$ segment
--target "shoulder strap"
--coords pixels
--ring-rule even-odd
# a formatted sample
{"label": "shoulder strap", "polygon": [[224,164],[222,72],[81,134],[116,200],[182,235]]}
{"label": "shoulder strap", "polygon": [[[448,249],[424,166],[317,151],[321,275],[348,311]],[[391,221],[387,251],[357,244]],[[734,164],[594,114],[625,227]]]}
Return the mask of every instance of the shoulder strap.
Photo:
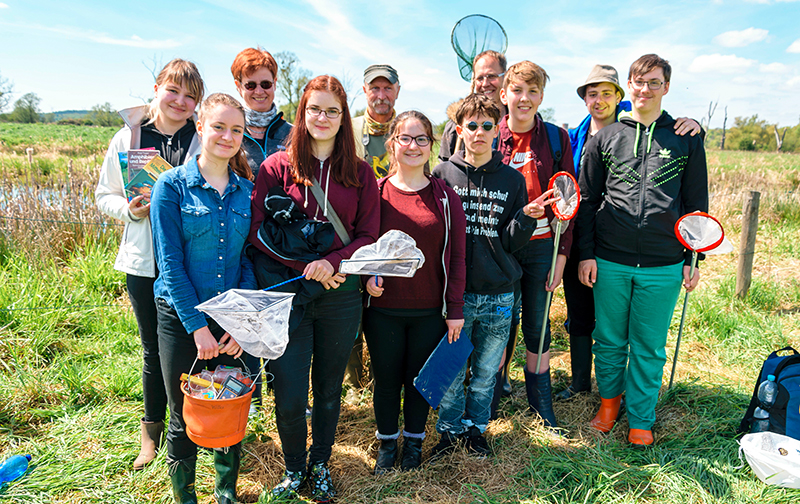
{"label": "shoulder strap", "polygon": [[547,132],[552,156],[554,160],[554,173],[558,171],[557,167],[561,160],[562,154],[559,127],[549,122],[544,122]]}
{"label": "shoulder strap", "polygon": [[344,246],[349,245],[352,241],[346,231],[341,220],[331,204],[325,197],[324,193],[315,175],[312,179],[311,191],[319,206],[325,210],[329,221],[333,226]]}

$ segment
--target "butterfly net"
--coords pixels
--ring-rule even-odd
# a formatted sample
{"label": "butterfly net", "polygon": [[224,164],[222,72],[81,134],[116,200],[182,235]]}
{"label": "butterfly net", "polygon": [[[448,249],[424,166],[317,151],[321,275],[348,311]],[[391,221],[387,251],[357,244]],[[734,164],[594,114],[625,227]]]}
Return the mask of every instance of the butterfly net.
{"label": "butterfly net", "polygon": [[291,312],[293,293],[269,292],[257,290],[231,289],[196,306],[196,309],[205,313],[214,319],[248,354],[270,360],[280,357],[284,352],[288,343],[289,316]]}
{"label": "butterfly net", "polygon": [[570,221],[577,213],[580,202],[580,192],[574,177],[566,172],[559,172],[552,177],[549,184],[549,188],[554,190],[552,197],[559,198],[551,207],[555,215],[562,221]]}
{"label": "butterfly net", "polygon": [[472,78],[472,64],[475,56],[486,50],[494,50],[501,53],[505,53],[508,42],[506,32],[498,22],[487,16],[475,14],[463,18],[456,23],[451,34],[451,44],[457,56],[460,74],[465,81],[470,82]]}
{"label": "butterfly net", "polygon": [[397,230],[390,230],[380,237],[375,243],[361,247],[354,252],[350,259],[341,261],[339,271],[346,274],[388,276],[412,278],[417,270],[423,266],[425,259],[421,250],[417,247],[414,239],[404,232]]}
{"label": "butterfly net", "polygon": [[707,254],[722,254],[730,252],[734,249],[729,241],[725,238],[723,226],[715,218],[703,212],[695,212],[682,216],[676,223],[675,228],[675,232],[678,239],[687,249],[697,252],[701,252]]}

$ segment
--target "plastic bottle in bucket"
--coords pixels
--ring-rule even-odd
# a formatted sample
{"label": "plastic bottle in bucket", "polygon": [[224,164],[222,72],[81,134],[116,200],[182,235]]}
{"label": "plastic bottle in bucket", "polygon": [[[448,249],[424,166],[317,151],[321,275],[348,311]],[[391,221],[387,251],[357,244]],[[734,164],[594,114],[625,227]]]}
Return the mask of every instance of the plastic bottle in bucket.
{"label": "plastic bottle in bucket", "polygon": [[0,484],[10,482],[15,480],[25,473],[27,471],[29,463],[32,457],[29,455],[15,455],[7,459],[0,467]]}

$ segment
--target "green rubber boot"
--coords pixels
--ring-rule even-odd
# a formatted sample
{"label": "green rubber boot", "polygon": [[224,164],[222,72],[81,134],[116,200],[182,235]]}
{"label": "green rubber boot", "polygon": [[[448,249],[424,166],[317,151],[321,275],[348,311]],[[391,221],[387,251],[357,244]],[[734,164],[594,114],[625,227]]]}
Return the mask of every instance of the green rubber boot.
{"label": "green rubber boot", "polygon": [[195,484],[196,456],[185,459],[169,461],[169,473],[172,485],[174,499],[176,504],[197,504],[197,497],[195,491]]}
{"label": "green rubber boot", "polygon": [[214,450],[214,464],[216,472],[215,495],[218,504],[233,504],[237,502],[236,488],[240,463],[240,455],[241,445],[237,444],[227,449],[227,452],[219,449]]}

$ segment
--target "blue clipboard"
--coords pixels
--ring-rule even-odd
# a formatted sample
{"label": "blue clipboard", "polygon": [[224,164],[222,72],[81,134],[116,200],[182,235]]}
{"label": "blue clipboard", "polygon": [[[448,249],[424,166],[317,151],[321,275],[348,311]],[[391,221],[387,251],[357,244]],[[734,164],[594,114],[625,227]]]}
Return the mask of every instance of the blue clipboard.
{"label": "blue clipboard", "polygon": [[466,362],[474,348],[469,338],[462,335],[453,344],[448,343],[447,333],[443,338],[429,357],[413,382],[415,387],[423,397],[434,409],[438,407],[445,393],[452,384],[461,369]]}

